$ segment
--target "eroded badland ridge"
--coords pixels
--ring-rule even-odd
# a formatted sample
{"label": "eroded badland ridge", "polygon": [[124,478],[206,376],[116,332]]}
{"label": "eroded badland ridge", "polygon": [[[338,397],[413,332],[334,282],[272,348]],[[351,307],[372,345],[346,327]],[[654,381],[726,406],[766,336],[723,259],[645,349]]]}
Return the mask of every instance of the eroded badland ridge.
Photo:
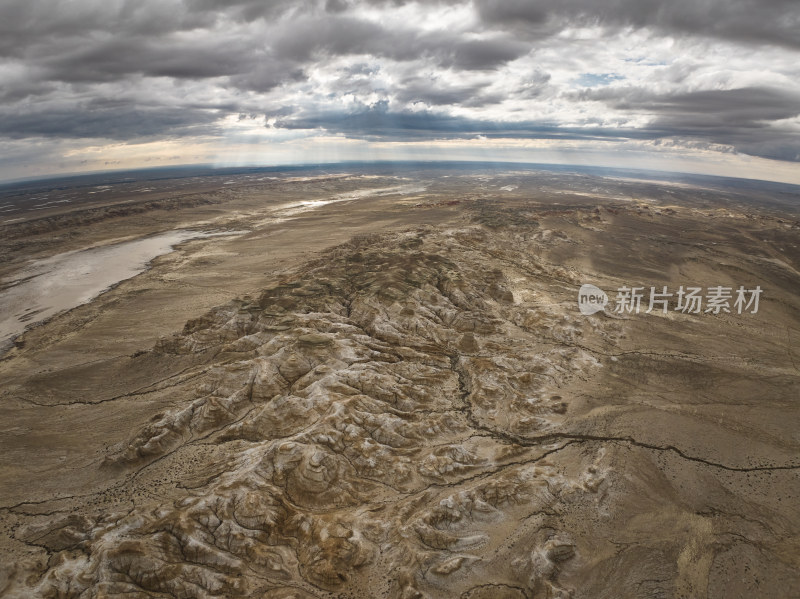
{"label": "eroded badland ridge", "polygon": [[[394,205],[396,222],[382,233],[357,235],[285,268],[269,285],[227,301],[140,351],[54,369],[54,355],[92,329],[56,320],[36,330],[2,363],[7,421],[3,441],[18,457],[30,419],[57,419],[85,444],[63,441],[70,471],[61,481],[52,460],[34,461],[27,490],[21,468],[3,467],[7,488],[0,516],[3,597],[462,597],[466,598],[623,597],[787,597],[800,594],[798,389],[800,356],[793,344],[800,328],[800,236],[791,216],[728,204],[686,205],[669,196],[646,202],[570,198],[569,202],[538,201],[517,193],[507,196],[414,198]],[[758,285],[764,290],[758,313],[685,314],[678,311],[582,316],[577,308],[577,289],[585,282],[610,290],[623,286]],[[182,264],[164,261],[146,275],[164,277]],[[37,334],[50,349],[38,356],[31,344]]]}

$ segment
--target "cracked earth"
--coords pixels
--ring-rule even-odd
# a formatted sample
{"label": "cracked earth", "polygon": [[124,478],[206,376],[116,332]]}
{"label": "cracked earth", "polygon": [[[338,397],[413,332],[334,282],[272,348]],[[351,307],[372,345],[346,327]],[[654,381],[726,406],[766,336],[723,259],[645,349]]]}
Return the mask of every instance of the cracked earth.
{"label": "cracked earth", "polygon": [[[760,217],[675,206],[664,212],[648,205],[552,206],[477,201],[446,225],[422,225],[358,237],[319,253],[266,288],[213,308],[147,350],[117,359],[104,375],[124,381],[105,387],[98,380],[66,393],[42,393],[53,378],[21,383],[5,394],[33,409],[91,410],[96,423],[127,402],[146,402],[152,411],[97,450],[82,470],[92,492],[63,495],[56,489],[4,505],[0,511],[5,556],[0,584],[4,596],[65,598],[140,597],[388,598],[775,597],[800,594],[797,366],[791,339],[800,319],[797,228]],[[759,284],[767,291],[758,315],[580,315],[576,305],[577,288],[586,281],[610,290],[625,284]],[[769,258],[776,245],[787,248],[780,264]]]}

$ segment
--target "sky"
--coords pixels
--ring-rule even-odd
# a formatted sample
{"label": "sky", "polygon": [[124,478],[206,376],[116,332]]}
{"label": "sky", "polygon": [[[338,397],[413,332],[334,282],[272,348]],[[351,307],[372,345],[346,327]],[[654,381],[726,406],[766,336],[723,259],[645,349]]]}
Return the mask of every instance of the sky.
{"label": "sky", "polygon": [[187,164],[227,166],[335,162],[345,160],[494,160],[642,168],[734,176],[800,183],[800,0],[435,0],[423,3],[391,0],[0,0],[0,181],[57,174]]}

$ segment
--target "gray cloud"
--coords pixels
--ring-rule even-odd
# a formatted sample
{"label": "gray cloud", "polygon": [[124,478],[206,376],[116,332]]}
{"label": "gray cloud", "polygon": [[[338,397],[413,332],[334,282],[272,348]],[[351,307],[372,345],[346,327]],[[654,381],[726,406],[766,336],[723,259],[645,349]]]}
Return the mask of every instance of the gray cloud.
{"label": "gray cloud", "polygon": [[749,127],[757,125],[761,121],[778,120],[800,115],[800,94],[775,88],[755,87],[721,90],[705,90],[674,94],[657,94],[644,89],[625,87],[605,88],[585,89],[574,96],[579,99],[605,102],[619,109],[657,114],[666,122],[670,122],[678,126],[711,127],[739,125]]}
{"label": "gray cloud", "polygon": [[415,103],[419,102],[434,106],[450,105],[472,103],[471,105],[494,103],[494,98],[490,97],[484,101],[480,101],[485,84],[481,82],[456,85],[442,85],[434,79],[412,78],[403,82],[403,86],[397,96],[398,100],[404,103]]}
{"label": "gray cloud", "polygon": [[443,47],[438,48],[434,45],[432,51],[441,55],[440,62],[443,66],[466,70],[477,70],[492,69],[507,62],[514,60],[527,53],[529,49],[527,45],[515,40],[506,38],[498,39],[476,40],[457,41],[453,40]]}
{"label": "gray cloud", "polygon": [[282,30],[275,40],[273,46],[276,56],[282,59],[302,62],[311,60],[316,56],[368,55],[402,61],[427,58],[441,67],[463,70],[482,70],[493,69],[526,54],[530,50],[530,46],[506,34],[497,35],[484,39],[464,39],[458,35],[439,32],[433,33],[423,33],[411,28],[389,29],[373,22],[351,17],[327,15],[301,18]]}
{"label": "gray cloud", "polygon": [[128,105],[111,106],[91,105],[83,109],[68,107],[30,111],[23,114],[0,114],[0,133],[12,139],[36,137],[101,138],[120,140],[134,140],[150,136],[182,136],[200,134],[212,134],[218,131],[213,123],[218,117],[212,111],[182,107],[136,107]]}
{"label": "gray cloud", "polygon": [[90,1],[62,2],[51,2],[47,0],[5,0],[0,6],[0,56],[28,57],[50,46],[58,47],[65,39],[85,43],[91,41],[92,34],[99,33],[111,36],[134,36],[149,38],[166,35],[178,31],[186,31],[210,25],[215,18],[213,13],[191,10],[179,0],[140,0],[136,2],[94,2]]}
{"label": "gray cloud", "polygon": [[139,38],[109,38],[90,44],[85,43],[73,48],[65,48],[62,53],[39,60],[37,64],[44,69],[48,79],[71,82],[113,81],[130,74],[182,78],[207,78],[234,75],[253,70],[256,57],[250,53],[249,48],[236,40],[220,39],[205,40],[201,39],[182,42],[157,40],[145,41]]}
{"label": "gray cloud", "polygon": [[[699,146],[721,144],[749,154],[783,160],[800,161],[797,129],[786,123],[800,112],[800,88],[775,82],[796,80],[800,34],[800,4],[795,0],[444,0],[416,5],[400,0],[80,0],[66,3],[43,0],[5,0],[0,6],[0,137],[132,139],[219,134],[219,118],[231,115],[268,115],[276,128],[322,130],[365,139],[467,138],[476,136],[587,140],[597,139],[682,140]],[[658,75],[632,82],[603,62],[614,57],[608,45],[637,46],[619,41],[638,29],[644,41],[665,36],[706,44],[725,39],[728,50],[744,61],[751,52],[772,52],[780,64],[751,66],[742,85],[714,77],[715,69],[687,84],[703,65],[704,55],[682,56],[658,46]],[[460,18],[438,28],[433,20],[422,25],[408,16],[445,6],[462,12]],[[599,25],[604,34],[571,42],[569,28]],[[755,76],[772,71],[774,82],[751,81]],[[644,69],[647,56],[630,60],[633,66]]]}
{"label": "gray cloud", "polygon": [[528,26],[540,31],[546,27],[561,27],[564,23],[583,24],[598,24],[610,26],[651,27],[675,34],[685,34],[720,37],[736,41],[766,44],[780,44],[800,49],[800,4],[794,0],[678,0],[476,0],[476,7],[484,22],[491,25],[518,28]]}
{"label": "gray cloud", "polygon": [[800,116],[800,93],[771,88],[751,87],[727,90],[705,90],[688,93],[660,95],[640,89],[620,88],[615,89],[603,88],[583,91],[577,95],[584,100],[602,101],[618,109],[651,115],[653,118],[649,126],[642,129],[655,138],[676,137],[707,140],[712,143],[730,145],[744,153],[782,160],[800,161],[800,135],[789,130],[783,132],[765,130],[769,123]]}
{"label": "gray cloud", "polygon": [[295,115],[277,119],[275,126],[288,129],[308,129],[323,128],[331,132],[342,133],[354,138],[369,139],[390,139],[399,140],[455,138],[466,139],[481,136],[489,138],[514,138],[598,140],[630,138],[645,139],[651,137],[650,133],[633,130],[616,130],[597,127],[566,127],[553,123],[528,121],[506,122],[465,118],[425,110],[413,111],[391,111],[385,101],[350,112],[329,111]]}

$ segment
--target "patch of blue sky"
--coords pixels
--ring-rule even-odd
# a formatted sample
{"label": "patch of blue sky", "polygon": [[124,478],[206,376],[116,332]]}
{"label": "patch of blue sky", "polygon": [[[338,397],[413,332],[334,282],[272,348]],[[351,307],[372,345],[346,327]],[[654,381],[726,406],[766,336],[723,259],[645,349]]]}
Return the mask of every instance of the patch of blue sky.
{"label": "patch of blue sky", "polygon": [[575,79],[576,83],[583,87],[599,87],[608,85],[616,81],[625,79],[624,76],[613,73],[583,73]]}

